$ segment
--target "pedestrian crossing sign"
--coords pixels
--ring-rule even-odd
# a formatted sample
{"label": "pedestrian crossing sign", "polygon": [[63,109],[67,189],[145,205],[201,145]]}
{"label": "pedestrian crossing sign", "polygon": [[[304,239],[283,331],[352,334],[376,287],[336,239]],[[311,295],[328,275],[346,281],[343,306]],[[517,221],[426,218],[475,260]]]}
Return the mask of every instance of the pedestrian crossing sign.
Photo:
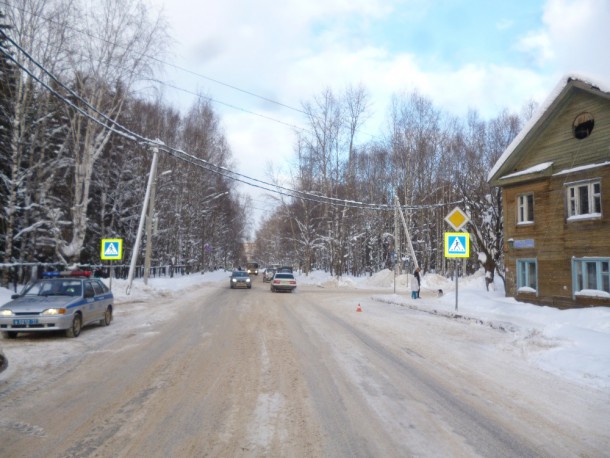
{"label": "pedestrian crossing sign", "polygon": [[121,260],[122,256],[123,240],[121,239],[102,239],[101,246],[101,260]]}
{"label": "pedestrian crossing sign", "polygon": [[468,233],[460,232],[447,232],[444,234],[445,258],[468,258],[470,255],[470,238]]}

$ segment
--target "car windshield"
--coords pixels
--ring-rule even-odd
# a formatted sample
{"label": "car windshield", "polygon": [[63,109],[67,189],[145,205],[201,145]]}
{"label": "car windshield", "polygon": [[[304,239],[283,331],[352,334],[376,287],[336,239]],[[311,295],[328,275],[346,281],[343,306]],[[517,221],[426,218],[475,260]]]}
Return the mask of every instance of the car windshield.
{"label": "car windshield", "polygon": [[235,277],[246,277],[248,276],[247,272],[241,271],[237,271],[233,273],[234,278]]}
{"label": "car windshield", "polygon": [[24,292],[25,295],[54,296],[80,296],[82,293],[82,286],[80,281],[67,279],[57,279],[53,280],[45,280],[37,282],[28,287]]}

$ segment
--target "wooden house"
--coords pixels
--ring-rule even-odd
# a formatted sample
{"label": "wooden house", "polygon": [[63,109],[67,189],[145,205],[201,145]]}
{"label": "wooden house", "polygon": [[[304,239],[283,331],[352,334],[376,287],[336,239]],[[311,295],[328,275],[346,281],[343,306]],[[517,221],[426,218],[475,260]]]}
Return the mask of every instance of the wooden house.
{"label": "wooden house", "polygon": [[610,306],[610,92],[582,79],[566,77],[503,154],[490,172],[488,178],[491,184],[503,188],[504,250],[506,274],[506,295],[514,297],[518,300],[562,308],[597,306]]}

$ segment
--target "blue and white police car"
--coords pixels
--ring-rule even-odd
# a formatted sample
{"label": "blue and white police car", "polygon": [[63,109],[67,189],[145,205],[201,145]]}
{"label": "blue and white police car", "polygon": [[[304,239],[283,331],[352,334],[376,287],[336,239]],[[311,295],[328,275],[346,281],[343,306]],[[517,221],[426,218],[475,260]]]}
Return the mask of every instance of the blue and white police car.
{"label": "blue and white police car", "polygon": [[99,279],[91,277],[91,272],[87,271],[46,272],[42,279],[28,285],[18,294],[13,295],[11,301],[0,307],[0,332],[7,338],[16,338],[19,332],[35,332],[64,331],[68,337],[77,337],[84,326],[95,322],[107,327],[112,320],[113,312],[113,294],[105,284]]}

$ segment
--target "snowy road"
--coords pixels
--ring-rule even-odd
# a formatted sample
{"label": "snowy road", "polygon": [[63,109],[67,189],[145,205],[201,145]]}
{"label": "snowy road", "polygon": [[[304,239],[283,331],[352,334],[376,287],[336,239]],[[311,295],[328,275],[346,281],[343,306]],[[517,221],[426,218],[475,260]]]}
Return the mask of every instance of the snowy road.
{"label": "snowy road", "polygon": [[0,376],[0,456],[23,457],[253,456],[603,456],[610,448],[608,425],[610,410],[607,392],[577,385],[531,366],[515,350],[508,332],[405,308],[400,321],[382,312],[385,305],[371,299],[371,292],[359,290],[340,291],[305,285],[293,294],[272,294],[258,278],[252,290],[228,290],[228,281],[142,302],[118,304],[114,321],[109,328],[87,327],[77,340],[56,336],[35,336],[1,341],[11,364]]}

